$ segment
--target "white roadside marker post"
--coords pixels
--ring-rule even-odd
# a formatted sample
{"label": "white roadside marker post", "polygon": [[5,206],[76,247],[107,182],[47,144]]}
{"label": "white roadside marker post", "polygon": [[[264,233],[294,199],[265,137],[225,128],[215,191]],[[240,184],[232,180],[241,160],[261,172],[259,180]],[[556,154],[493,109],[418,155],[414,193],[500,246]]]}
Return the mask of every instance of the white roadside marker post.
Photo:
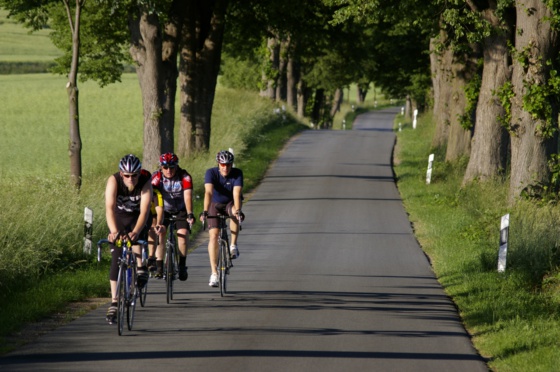
{"label": "white roadside marker post", "polygon": [[428,166],[426,178],[426,184],[430,185],[431,181],[432,170],[434,158],[434,154],[430,154],[429,157],[428,162]]}
{"label": "white roadside marker post", "polygon": [[509,220],[510,214],[505,214],[507,215],[502,216],[501,220],[500,235],[500,242],[498,260],[498,272],[502,273],[505,272],[506,266],[507,248],[508,244],[509,230]]}
{"label": "white roadside marker post", "polygon": [[88,207],[85,207],[84,212],[84,243],[83,252],[88,255],[90,255],[92,250],[92,242],[93,220],[93,210]]}

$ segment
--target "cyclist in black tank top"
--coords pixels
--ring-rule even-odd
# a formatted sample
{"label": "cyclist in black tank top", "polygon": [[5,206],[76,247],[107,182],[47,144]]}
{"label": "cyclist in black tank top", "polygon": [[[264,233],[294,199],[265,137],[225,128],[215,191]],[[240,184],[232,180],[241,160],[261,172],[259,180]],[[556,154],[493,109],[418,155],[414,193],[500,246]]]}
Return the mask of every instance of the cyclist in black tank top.
{"label": "cyclist in black tank top", "polygon": [[[134,242],[140,239],[146,240],[149,227],[147,223],[150,212],[150,207],[152,196],[151,176],[149,172],[141,168],[141,162],[136,156],[129,154],[122,158],[119,165],[119,171],[108,178],[105,194],[106,218],[109,231],[108,240],[113,243],[122,231],[128,232],[129,239]],[[122,248],[111,245],[112,259],[110,274],[110,281],[112,302],[107,313],[107,321],[113,323],[117,310],[117,295],[116,291],[118,271],[118,258],[122,256]],[[138,261],[138,283],[141,287],[148,279],[147,267],[141,267],[141,251],[139,245],[134,245],[133,249],[140,259]]]}

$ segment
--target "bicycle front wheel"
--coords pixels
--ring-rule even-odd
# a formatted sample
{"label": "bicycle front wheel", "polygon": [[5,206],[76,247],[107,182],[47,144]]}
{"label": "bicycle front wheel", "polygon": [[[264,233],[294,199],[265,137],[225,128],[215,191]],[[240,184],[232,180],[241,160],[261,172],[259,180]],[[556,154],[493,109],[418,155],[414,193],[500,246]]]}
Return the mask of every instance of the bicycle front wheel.
{"label": "bicycle front wheel", "polygon": [[138,295],[137,278],[137,272],[135,264],[129,270],[128,296],[127,301],[127,321],[128,331],[132,330],[134,319],[136,303]]}
{"label": "bicycle front wheel", "polygon": [[167,303],[169,304],[173,297],[173,290],[174,268],[175,264],[174,261],[174,248],[172,244],[168,244],[166,258],[166,273]]}
{"label": "bicycle front wheel", "polygon": [[120,265],[117,284],[118,301],[117,322],[118,336],[122,335],[124,327],[125,317],[125,310],[127,306],[126,303],[126,268],[122,265]]}
{"label": "bicycle front wheel", "polygon": [[218,266],[219,270],[219,279],[220,293],[222,297],[227,293],[227,285],[228,257],[229,253],[228,249],[227,244],[224,240],[220,239],[219,244],[220,249],[219,254],[219,262]]}

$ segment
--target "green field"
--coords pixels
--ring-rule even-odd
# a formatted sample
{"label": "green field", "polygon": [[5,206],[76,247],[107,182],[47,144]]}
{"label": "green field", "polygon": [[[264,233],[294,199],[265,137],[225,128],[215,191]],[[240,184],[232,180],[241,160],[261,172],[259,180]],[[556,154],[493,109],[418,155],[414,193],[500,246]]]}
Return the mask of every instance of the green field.
{"label": "green field", "polygon": [[0,62],[50,62],[62,54],[51,42],[48,36],[50,32],[49,28],[30,33],[29,30],[16,23],[13,18],[7,18],[8,12],[0,8]]}

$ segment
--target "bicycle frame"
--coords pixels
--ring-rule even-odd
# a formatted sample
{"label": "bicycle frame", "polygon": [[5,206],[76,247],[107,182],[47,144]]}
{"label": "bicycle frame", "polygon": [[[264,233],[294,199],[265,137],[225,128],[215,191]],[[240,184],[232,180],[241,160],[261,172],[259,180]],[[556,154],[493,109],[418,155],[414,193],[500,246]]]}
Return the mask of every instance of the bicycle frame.
{"label": "bicycle frame", "polygon": [[217,265],[219,280],[220,293],[222,297],[227,293],[227,275],[229,275],[229,269],[233,266],[229,250],[229,239],[227,231],[227,225],[226,221],[229,217],[228,215],[218,214],[214,216],[207,216],[207,218],[214,218],[218,219],[218,265]]}
{"label": "bicycle frame", "polygon": [[[118,309],[117,316],[118,334],[122,335],[124,328],[124,313],[126,312],[128,330],[132,330],[134,319],[136,300],[139,297],[145,296],[147,289],[147,283],[141,291],[137,284],[137,270],[136,255],[132,249],[133,244],[129,241],[127,241],[123,250],[122,256],[118,258],[118,264],[119,268],[117,280]],[[113,244],[107,239],[101,239],[98,243],[98,261],[101,261],[101,248],[103,244]],[[147,242],[139,239],[136,243],[142,245],[142,265],[144,265],[144,259],[147,248]]]}
{"label": "bicycle frame", "polygon": [[[165,272],[166,270],[166,287],[167,303],[169,304],[172,299],[173,301],[173,283],[178,275],[179,253],[176,234],[176,221],[186,221],[186,219],[172,215],[166,220],[169,221],[166,243]],[[187,224],[187,229],[190,234],[190,225]]]}

